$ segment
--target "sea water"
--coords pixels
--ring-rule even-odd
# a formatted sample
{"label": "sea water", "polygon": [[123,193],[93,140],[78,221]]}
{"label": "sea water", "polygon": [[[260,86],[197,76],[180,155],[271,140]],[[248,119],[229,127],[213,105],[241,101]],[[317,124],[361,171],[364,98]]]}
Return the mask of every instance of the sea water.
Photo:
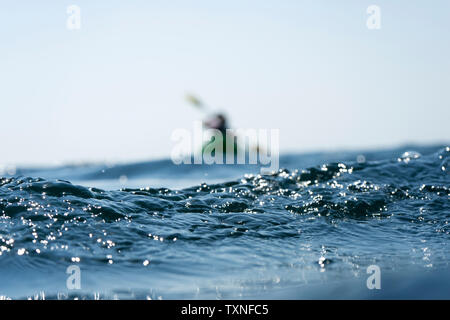
{"label": "sea water", "polygon": [[[13,175],[4,174],[0,181],[0,297],[18,299],[165,299],[326,298],[450,298],[450,237],[449,170],[450,148],[444,145],[423,147],[411,146],[379,151],[339,152],[280,155],[280,170],[270,175],[260,175],[257,165],[175,165],[169,160],[122,164],[89,164],[42,168],[17,168]],[[380,289],[368,287],[368,266],[378,266]]]}

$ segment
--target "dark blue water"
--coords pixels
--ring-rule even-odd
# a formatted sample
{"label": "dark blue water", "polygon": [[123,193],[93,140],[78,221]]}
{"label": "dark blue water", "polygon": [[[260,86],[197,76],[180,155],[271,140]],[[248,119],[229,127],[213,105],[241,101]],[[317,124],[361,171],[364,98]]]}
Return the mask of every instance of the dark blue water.
{"label": "dark blue water", "polygon": [[[258,166],[224,165],[220,166],[174,165],[168,160],[128,164],[90,164],[48,168],[18,168],[13,176],[0,178],[0,295],[4,298],[126,298],[137,299],[212,298],[449,298],[450,270],[450,237],[449,170],[450,148],[441,145],[427,147],[409,146],[391,150],[364,152],[341,152],[281,156],[280,163],[283,169],[272,175],[260,177]],[[378,265],[381,271],[381,290],[369,290],[366,285],[368,265]],[[72,265],[80,266],[81,289],[68,290],[66,269]]]}

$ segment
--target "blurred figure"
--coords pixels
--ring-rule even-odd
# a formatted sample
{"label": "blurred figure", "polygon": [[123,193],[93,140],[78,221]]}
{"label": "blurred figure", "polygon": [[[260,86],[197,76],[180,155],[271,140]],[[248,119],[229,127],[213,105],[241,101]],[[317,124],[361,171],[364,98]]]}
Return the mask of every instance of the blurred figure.
{"label": "blurred figure", "polygon": [[[232,141],[233,147],[233,151],[236,155],[237,151],[237,145],[235,139],[235,135],[230,132],[227,132],[228,126],[228,121],[226,117],[223,113],[215,113],[202,122],[205,128],[217,130],[221,132],[222,146],[224,154],[227,152],[227,140]],[[205,142],[202,152],[204,152],[206,147],[214,142],[210,140],[210,141]]]}
{"label": "blurred figure", "polygon": [[218,113],[213,115],[203,122],[206,127],[212,129],[214,129],[219,130],[224,136],[226,133],[226,129],[228,129],[228,122],[224,114],[220,113]]}
{"label": "blurred figure", "polygon": [[[227,140],[232,142],[232,150],[235,156],[237,153],[239,148],[245,152],[259,152],[261,149],[258,144],[246,147],[244,144],[241,148],[237,143],[237,136],[233,132],[229,131],[227,133],[227,129],[229,129],[229,123],[224,113],[216,112],[206,118],[203,122],[204,127],[211,129],[215,129],[221,132],[222,136],[223,150],[224,154],[228,151],[226,147],[227,145]],[[191,94],[186,94],[186,100],[193,106],[206,114],[211,114],[212,109],[208,106],[203,103],[200,99],[195,96]],[[209,145],[214,142],[211,140],[204,143],[202,150],[203,153]]]}

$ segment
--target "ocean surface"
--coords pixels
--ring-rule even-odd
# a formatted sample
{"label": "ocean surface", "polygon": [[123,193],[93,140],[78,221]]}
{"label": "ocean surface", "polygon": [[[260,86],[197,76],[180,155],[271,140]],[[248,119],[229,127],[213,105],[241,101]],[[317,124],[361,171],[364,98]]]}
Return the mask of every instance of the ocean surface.
{"label": "ocean surface", "polygon": [[[0,298],[5,299],[263,299],[333,299],[450,298],[450,220],[449,187],[450,148],[445,145],[427,146],[410,145],[394,149],[281,155],[279,172],[261,177],[257,165],[175,165],[169,160],[123,164],[81,164],[42,168],[18,168],[0,177]],[[372,265],[379,266],[381,289],[369,289],[367,268]],[[79,274],[79,288],[71,281]]]}

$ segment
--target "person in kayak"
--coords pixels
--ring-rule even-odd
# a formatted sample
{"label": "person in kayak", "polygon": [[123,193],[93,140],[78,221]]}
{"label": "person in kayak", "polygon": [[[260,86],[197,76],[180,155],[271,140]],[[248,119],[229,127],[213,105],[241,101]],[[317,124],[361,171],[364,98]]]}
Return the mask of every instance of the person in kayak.
{"label": "person in kayak", "polygon": [[[223,148],[223,152],[226,153],[227,151],[226,144],[227,146],[227,141],[233,141],[233,148],[234,154],[236,154],[238,147],[236,142],[235,137],[230,131],[227,131],[228,127],[228,121],[226,117],[223,113],[216,113],[206,119],[203,123],[204,126],[209,129],[214,129],[220,131],[222,138]],[[214,141],[210,140],[203,144],[202,152],[204,152],[206,147]]]}
{"label": "person in kayak", "polygon": [[[256,142],[256,145],[250,146],[245,147],[245,141],[243,146],[239,146],[238,136],[232,130],[228,130],[228,121],[225,115],[219,112],[215,112],[205,120],[203,121],[203,125],[205,128],[218,130],[221,134],[221,137],[223,145],[223,153],[225,154],[232,150],[227,150],[227,141],[229,141],[232,147],[235,157],[239,149],[240,150],[246,152],[255,152],[257,153],[261,151],[260,145]],[[205,113],[210,113],[211,109],[206,105],[198,98],[191,94],[187,94],[186,99],[190,104],[199,110]],[[211,149],[206,147],[213,147],[216,143],[213,138],[203,143],[202,150],[203,155],[206,149]]]}
{"label": "person in kayak", "polygon": [[226,134],[226,129],[228,129],[228,122],[224,114],[220,113],[217,113],[207,119],[203,122],[204,126],[211,129],[215,129],[220,131],[224,137]]}

